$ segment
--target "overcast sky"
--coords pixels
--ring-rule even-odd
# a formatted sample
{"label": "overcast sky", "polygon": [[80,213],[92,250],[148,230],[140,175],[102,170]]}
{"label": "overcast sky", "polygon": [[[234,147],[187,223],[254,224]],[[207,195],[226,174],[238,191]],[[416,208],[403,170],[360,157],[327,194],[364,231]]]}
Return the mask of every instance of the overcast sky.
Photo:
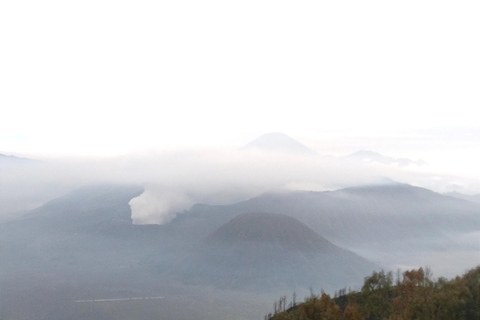
{"label": "overcast sky", "polygon": [[480,106],[480,3],[475,1],[114,1],[1,1],[0,6],[0,153],[39,156],[72,155],[115,155],[134,151],[243,144],[265,132],[282,131],[306,143],[320,152],[341,152],[338,142],[342,142],[345,150],[352,144],[395,153],[395,148],[437,151],[439,156],[445,156],[453,145],[473,156],[478,149],[479,119],[475,114]]}

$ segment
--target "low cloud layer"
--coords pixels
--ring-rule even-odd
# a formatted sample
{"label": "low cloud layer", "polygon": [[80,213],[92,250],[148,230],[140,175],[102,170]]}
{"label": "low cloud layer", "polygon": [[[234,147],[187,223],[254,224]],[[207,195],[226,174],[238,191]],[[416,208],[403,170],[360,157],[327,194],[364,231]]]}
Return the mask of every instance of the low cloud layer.
{"label": "low cloud layer", "polygon": [[250,198],[265,192],[287,190],[308,190],[315,191],[332,190],[362,184],[383,183],[388,179],[425,187],[440,192],[452,191],[453,185],[458,191],[478,189],[478,180],[429,172],[428,168],[406,167],[377,163],[367,163],[346,157],[330,157],[315,155],[295,155],[257,150],[233,149],[204,149],[169,152],[137,154],[115,158],[46,160],[29,164],[12,165],[7,169],[2,165],[1,199],[5,209],[0,214],[4,214],[33,208],[46,201],[71,191],[80,186],[100,182],[110,182],[142,185],[145,190],[143,194],[130,201],[133,222],[139,224],[163,224],[174,218],[177,213],[187,210],[195,203],[223,204],[232,203]]}

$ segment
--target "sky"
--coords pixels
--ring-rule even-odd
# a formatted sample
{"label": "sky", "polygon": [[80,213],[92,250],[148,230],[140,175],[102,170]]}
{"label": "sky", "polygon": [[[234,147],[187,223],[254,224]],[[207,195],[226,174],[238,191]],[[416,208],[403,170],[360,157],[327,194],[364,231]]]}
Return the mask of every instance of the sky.
{"label": "sky", "polygon": [[[251,196],[279,186],[307,186],[316,190],[326,190],[374,180],[380,175],[440,192],[456,191],[472,194],[480,193],[480,127],[476,111],[480,105],[480,4],[476,1],[301,1],[95,1],[1,1],[0,6],[0,153],[38,159],[68,159],[67,164],[57,162],[40,173],[2,173],[2,179],[19,183],[18,190],[26,191],[21,175],[32,179],[29,196],[44,190],[46,178],[56,191],[90,182],[94,179],[121,179],[147,186],[143,200],[169,193],[168,203],[155,204],[154,208],[171,206],[179,210],[195,202]],[[268,132],[284,132],[322,155],[344,156],[359,150],[371,150],[392,157],[406,157],[427,162],[427,166],[403,169],[384,167],[373,170],[347,165],[347,173],[335,163],[315,163],[239,154],[234,150]],[[292,164],[287,170],[275,164],[281,162]],[[53,190],[42,198],[53,197]],[[164,181],[169,181],[167,192]]]}
{"label": "sky", "polygon": [[301,1],[3,1],[0,5],[0,109],[0,153],[36,157],[75,156],[109,156],[141,151],[244,144],[266,132],[284,132],[323,152],[348,152],[351,144],[395,152],[395,146],[405,146],[404,151],[434,149],[432,141],[448,149],[453,145],[468,144],[467,149],[476,148],[479,132],[478,118],[474,114],[480,103],[480,42],[480,4],[476,1]]}

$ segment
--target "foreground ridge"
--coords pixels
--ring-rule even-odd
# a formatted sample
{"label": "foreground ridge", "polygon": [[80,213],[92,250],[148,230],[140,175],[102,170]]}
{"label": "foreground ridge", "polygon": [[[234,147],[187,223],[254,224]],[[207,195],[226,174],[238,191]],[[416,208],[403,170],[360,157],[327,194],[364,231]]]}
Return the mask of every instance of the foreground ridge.
{"label": "foreground ridge", "polygon": [[312,319],[333,320],[401,320],[428,319],[449,320],[453,319],[464,320],[475,320],[480,319],[480,266],[477,267],[468,271],[462,276],[458,276],[450,280],[443,278],[434,280],[429,268],[422,268],[406,271],[401,275],[398,271],[395,282],[392,272],[374,272],[371,276],[366,277],[362,289],[358,292],[354,291],[346,293],[346,289],[342,289],[335,293],[334,299],[324,292],[319,295],[311,294],[303,303],[295,304],[295,292],[287,310],[286,309],[286,295],[274,302],[274,311],[263,318],[274,320],[308,320]]}

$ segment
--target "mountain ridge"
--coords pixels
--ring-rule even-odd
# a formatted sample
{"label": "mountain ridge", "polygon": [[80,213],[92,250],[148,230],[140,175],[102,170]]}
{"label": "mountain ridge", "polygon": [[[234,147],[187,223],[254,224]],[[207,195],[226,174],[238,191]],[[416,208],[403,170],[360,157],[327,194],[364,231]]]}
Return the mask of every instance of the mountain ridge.
{"label": "mountain ridge", "polygon": [[390,165],[394,164],[400,167],[405,167],[411,165],[421,166],[428,165],[425,161],[420,159],[418,160],[413,160],[406,158],[397,158],[386,156],[374,151],[368,150],[360,150],[346,156],[347,159],[356,159],[368,163],[379,163],[383,164]]}

